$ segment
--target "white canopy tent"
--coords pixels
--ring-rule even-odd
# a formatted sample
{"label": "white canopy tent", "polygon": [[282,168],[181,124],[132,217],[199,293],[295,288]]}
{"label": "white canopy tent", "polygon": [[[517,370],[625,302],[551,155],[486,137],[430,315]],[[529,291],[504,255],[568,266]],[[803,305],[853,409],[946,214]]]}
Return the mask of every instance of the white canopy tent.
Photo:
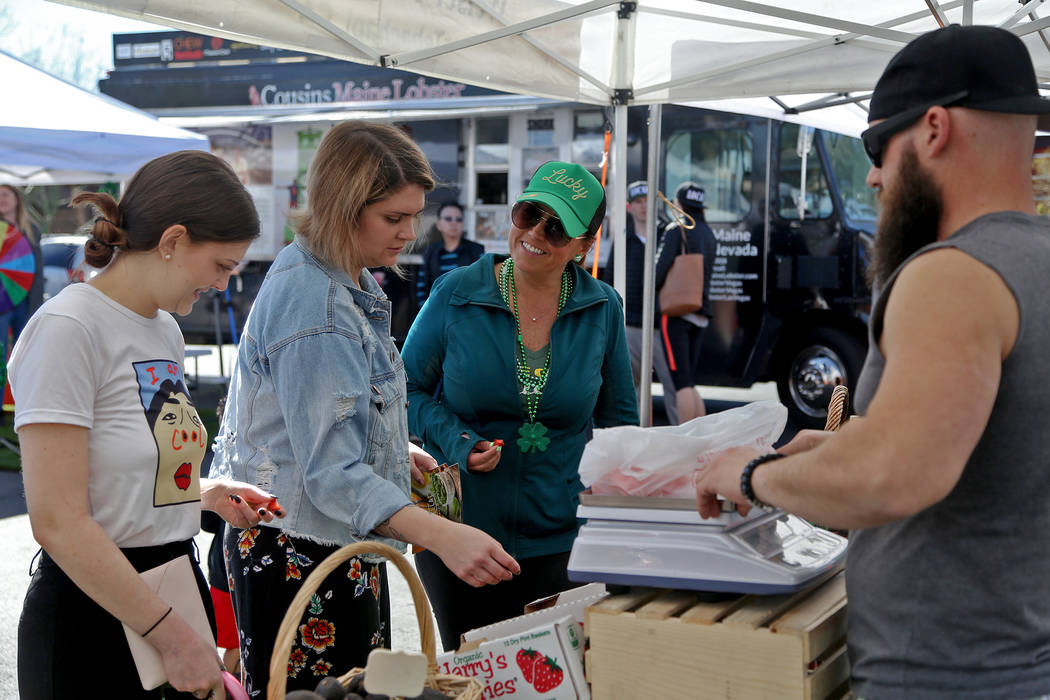
{"label": "white canopy tent", "polygon": [[[503,91],[614,107],[614,140],[609,191],[612,234],[621,244],[615,246],[617,289],[623,290],[626,169],[626,105],[684,103],[735,98],[760,98],[753,107],[793,121],[801,114],[832,106],[844,107],[864,101],[891,56],[913,37],[949,23],[998,25],[1018,34],[1029,47],[1041,85],[1050,82],[1050,12],[1041,18],[1044,0],[884,0],[877,2],[830,0],[779,0],[775,3],[744,0],[452,0],[438,3],[431,0],[218,0],[190,4],[183,0],[54,0],[58,2],[197,32],[275,47],[300,50],[368,64],[400,68],[443,79],[461,81]],[[657,214],[651,189],[649,211],[651,231]],[[654,119],[649,142],[658,142],[659,119]],[[649,179],[654,182],[658,164],[651,157]],[[784,96],[818,95],[800,102]],[[643,363],[652,356],[648,344],[643,350]],[[649,400],[647,385],[642,391],[643,405]],[[647,244],[646,261],[652,262],[651,244]]]}
{"label": "white canopy tent", "polygon": [[10,94],[23,96],[10,102],[0,115],[0,184],[83,184],[121,179],[130,175],[147,161],[169,152],[187,149],[207,150],[210,146],[205,136],[164,124],[152,116],[111,98],[94,94],[37,69],[0,51],[0,73]]}

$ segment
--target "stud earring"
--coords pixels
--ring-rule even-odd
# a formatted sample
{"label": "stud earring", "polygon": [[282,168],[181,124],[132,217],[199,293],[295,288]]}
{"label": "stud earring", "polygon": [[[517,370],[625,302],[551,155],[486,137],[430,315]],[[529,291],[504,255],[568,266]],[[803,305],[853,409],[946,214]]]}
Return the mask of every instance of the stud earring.
{"label": "stud earring", "polygon": [[579,254],[574,257],[574,261],[578,263],[580,263],[583,259],[583,255]]}
{"label": "stud earring", "polygon": [[165,260],[170,260],[171,258],[171,254],[166,254],[164,257]]}

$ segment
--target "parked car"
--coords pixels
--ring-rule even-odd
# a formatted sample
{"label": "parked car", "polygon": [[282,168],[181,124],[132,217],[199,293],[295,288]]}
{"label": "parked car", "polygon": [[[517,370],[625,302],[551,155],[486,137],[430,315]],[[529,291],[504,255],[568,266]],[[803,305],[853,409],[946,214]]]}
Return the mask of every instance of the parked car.
{"label": "parked car", "polygon": [[86,263],[84,256],[84,243],[88,240],[88,235],[70,234],[44,236],[41,242],[41,248],[43,260],[44,286],[44,301],[56,295],[66,286],[73,283],[86,281],[94,277],[101,270]]}

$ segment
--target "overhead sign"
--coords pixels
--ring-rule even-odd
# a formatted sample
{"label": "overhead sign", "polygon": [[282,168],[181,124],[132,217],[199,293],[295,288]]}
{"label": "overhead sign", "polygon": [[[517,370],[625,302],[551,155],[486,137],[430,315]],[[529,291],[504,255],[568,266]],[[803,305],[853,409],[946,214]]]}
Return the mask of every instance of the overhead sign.
{"label": "overhead sign", "polygon": [[304,52],[283,50],[232,40],[179,31],[113,34],[114,67],[118,69],[122,67],[197,61],[270,59],[277,57],[308,56]]}

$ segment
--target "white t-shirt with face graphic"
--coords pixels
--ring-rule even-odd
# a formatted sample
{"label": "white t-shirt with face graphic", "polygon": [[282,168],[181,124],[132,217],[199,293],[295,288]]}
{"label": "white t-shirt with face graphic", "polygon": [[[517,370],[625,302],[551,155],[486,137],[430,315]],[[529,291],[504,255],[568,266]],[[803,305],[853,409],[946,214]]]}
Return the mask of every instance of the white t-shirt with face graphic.
{"label": "white t-shirt with face graphic", "polygon": [[24,330],[9,361],[9,377],[15,402],[15,428],[35,423],[61,423],[89,428],[89,504],[91,515],[120,547],[142,547],[187,539],[198,533],[200,521],[200,472],[207,436],[187,390],[183,373],[184,341],[173,316],[161,310],[154,319],[136,314],[86,283],[69,286],[39,309]]}

